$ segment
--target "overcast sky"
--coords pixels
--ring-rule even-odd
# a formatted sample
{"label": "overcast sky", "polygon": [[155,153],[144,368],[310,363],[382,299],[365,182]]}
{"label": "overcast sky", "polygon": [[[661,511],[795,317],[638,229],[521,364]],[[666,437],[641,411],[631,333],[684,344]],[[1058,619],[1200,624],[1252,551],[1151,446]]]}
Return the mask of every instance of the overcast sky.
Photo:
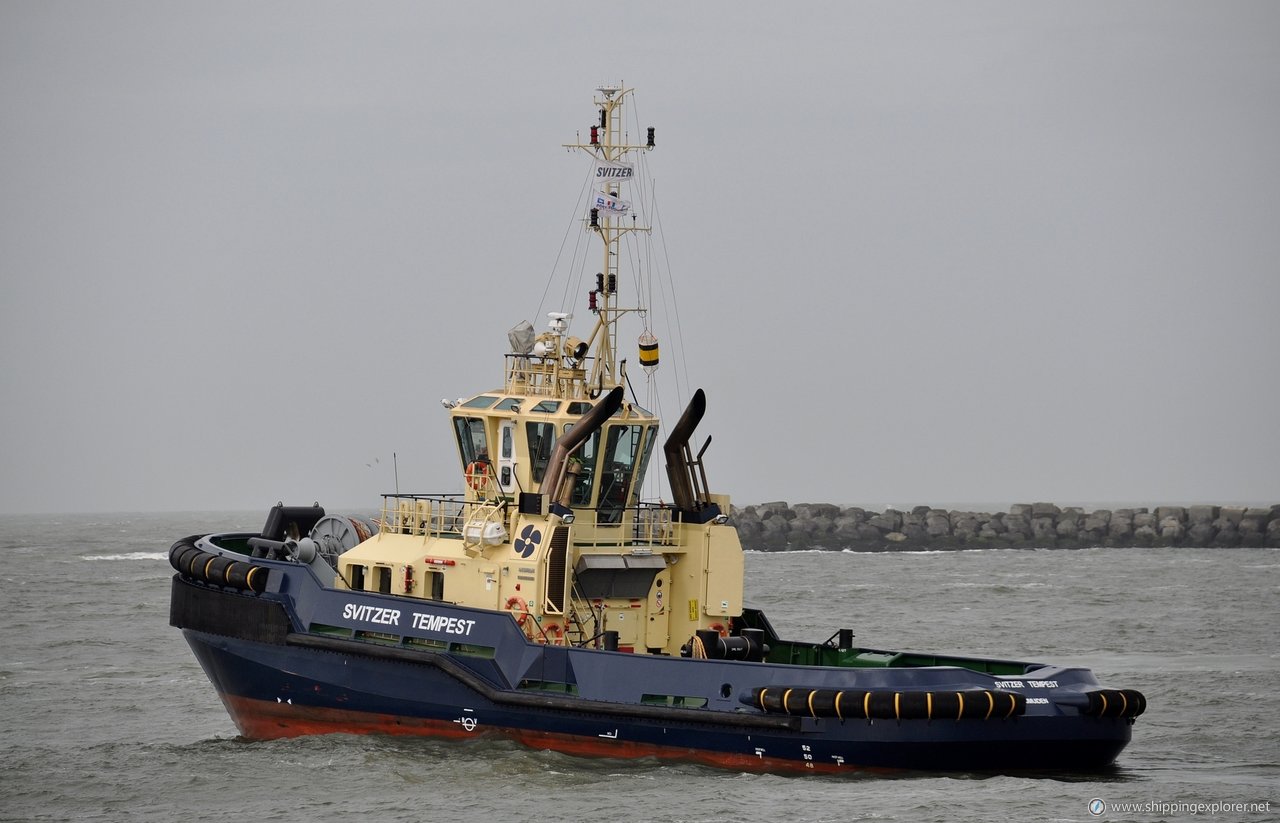
{"label": "overcast sky", "polygon": [[[774,500],[874,505],[1032,502],[1280,502],[1280,2],[863,3],[0,2],[0,512],[264,509],[277,501],[371,508],[394,485],[393,452],[404,491],[460,491],[462,478],[441,400],[500,385],[506,329],[534,316],[573,212],[585,161],[559,148],[592,122],[595,86],[625,80],[641,122],[658,130],[651,164],[679,306],[685,370],[708,394],[708,476],[739,505]],[[663,339],[663,370],[676,369],[675,341]],[[673,418],[682,398],[665,395],[662,410]]]}

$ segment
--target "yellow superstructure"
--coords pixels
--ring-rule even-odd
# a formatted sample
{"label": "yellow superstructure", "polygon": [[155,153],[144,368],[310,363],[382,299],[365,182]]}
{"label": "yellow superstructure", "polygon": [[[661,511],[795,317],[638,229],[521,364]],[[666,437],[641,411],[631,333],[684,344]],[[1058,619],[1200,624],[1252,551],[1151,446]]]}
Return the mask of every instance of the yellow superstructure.
{"label": "yellow superstructure", "polygon": [[[531,326],[513,330],[502,386],[448,405],[465,491],[460,495],[400,495],[385,497],[379,533],[342,554],[337,585],[510,612],[531,639],[547,643],[597,646],[641,653],[676,654],[697,629],[727,630],[742,610],[743,558],[735,530],[725,524],[729,498],[707,492],[700,454],[695,457],[688,443],[706,404],[700,390],[673,431],[662,439],[658,417],[625,397],[625,362],[616,359],[618,317],[638,310],[617,305],[618,242],[626,234],[649,230],[636,224],[624,195],[634,173],[626,156],[653,148],[653,130],[644,144],[627,145],[619,111],[630,90],[603,86],[596,100],[600,118],[587,141],[568,146],[591,156],[601,182],[583,225],[603,243],[603,263],[589,300],[595,323],[586,340],[569,335],[570,315],[551,312],[547,330],[535,335]],[[642,503],[639,492],[661,439],[672,496],[671,504]],[[657,365],[655,339],[647,349],[641,365]]]}

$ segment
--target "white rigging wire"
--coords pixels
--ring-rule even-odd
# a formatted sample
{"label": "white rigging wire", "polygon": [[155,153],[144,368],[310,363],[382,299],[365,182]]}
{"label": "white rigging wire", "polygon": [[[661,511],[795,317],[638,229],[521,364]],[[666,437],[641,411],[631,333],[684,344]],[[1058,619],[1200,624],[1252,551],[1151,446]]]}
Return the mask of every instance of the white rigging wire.
{"label": "white rigging wire", "polygon": [[[586,200],[587,193],[591,187],[591,172],[595,164],[588,168],[577,200],[574,205],[564,236],[552,267],[548,275],[546,284],[535,315],[535,322],[539,322],[552,284],[555,280],[569,235],[576,224],[582,221],[583,205]],[[575,266],[578,252],[582,245],[582,238],[583,232],[579,232],[570,266],[570,272]],[[566,296],[562,293],[561,302],[561,309],[565,305]],[[566,293],[568,288],[568,281],[572,278],[566,278]]]}
{"label": "white rigging wire", "polygon": [[[680,368],[676,371],[677,381],[677,392],[682,397],[687,396],[691,393],[689,376],[681,323],[678,308],[678,301],[675,289],[675,282],[671,270],[668,250],[663,236],[661,240],[663,259],[666,265],[667,280],[671,288],[671,305],[668,317],[668,331],[671,327],[671,318],[674,318],[676,347],[680,353],[677,359]],[[652,195],[655,220],[658,233],[662,235],[660,211],[658,207],[655,187]],[[684,383],[682,388],[679,380],[681,371],[683,371]]]}
{"label": "white rigging wire", "polygon": [[[632,178],[633,226],[637,216],[651,231],[624,233],[615,264],[619,281],[624,276],[620,266],[624,260],[629,267],[642,329],[651,333],[650,316],[660,302],[668,340],[674,340],[679,355],[672,373],[678,399],[688,395],[689,380],[676,294],[665,237],[655,240],[654,234],[662,231],[656,196],[656,183],[648,174],[647,151],[637,153],[636,172]],[[584,205],[594,187],[594,170],[599,157],[594,157],[588,169],[538,306],[537,316],[541,317],[553,282],[561,268],[569,234],[577,226],[582,227],[585,216]],[[583,293],[583,280],[588,276],[591,243],[584,242],[590,232],[579,231],[570,258],[559,307],[561,311],[569,312],[574,296]],[[665,422],[660,380],[656,371],[647,371],[644,404]],[[661,499],[666,477],[651,464],[646,476],[650,486],[649,499]],[[627,125],[632,126],[637,134],[646,133],[640,128],[638,109],[633,91],[629,112],[632,123],[623,125],[623,143],[629,143]],[[660,422],[661,429],[665,432],[668,424]]]}
{"label": "white rigging wire", "polygon": [[[689,393],[681,384],[682,371],[685,385],[688,386],[688,371],[675,303],[675,290],[665,238],[660,239],[662,256],[658,257],[654,234],[662,234],[656,196],[656,181],[649,175],[647,152],[642,150],[638,155],[636,182],[636,200],[643,220],[651,229],[642,242],[645,264],[643,272],[638,272],[637,277],[643,277],[645,283],[637,285],[637,298],[644,307],[643,324],[645,330],[651,333],[649,313],[657,308],[656,295],[661,297],[663,318],[667,327],[668,340],[676,340],[678,353],[677,366],[672,372],[676,387],[677,401]],[[668,428],[661,393],[662,382],[656,371],[646,373],[646,405],[657,414],[663,435]],[[649,499],[662,499],[662,490],[666,483],[665,472],[650,470],[647,477],[650,487]],[[645,133],[640,126],[639,113],[633,91],[630,109],[637,135]],[[671,281],[671,306],[667,305],[666,281]],[[675,334],[672,334],[671,317],[676,319]]]}

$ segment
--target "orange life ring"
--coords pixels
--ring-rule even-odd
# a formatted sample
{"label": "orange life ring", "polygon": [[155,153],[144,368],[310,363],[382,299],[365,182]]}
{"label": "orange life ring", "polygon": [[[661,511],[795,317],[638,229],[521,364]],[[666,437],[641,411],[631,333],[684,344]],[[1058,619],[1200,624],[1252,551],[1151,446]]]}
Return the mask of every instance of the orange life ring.
{"label": "orange life ring", "polygon": [[[511,611],[519,627],[524,627],[529,616],[528,609],[524,601],[516,597],[510,597],[506,603],[505,609]],[[519,617],[516,616],[517,606],[519,611]]]}
{"label": "orange life ring", "polygon": [[482,490],[487,482],[489,463],[476,460],[468,464],[465,471],[466,475],[467,483],[471,489],[478,491]]}
{"label": "orange life ring", "polygon": [[564,632],[563,628],[559,625],[554,623],[550,623],[541,627],[541,633],[537,641],[554,645],[558,645],[558,641],[563,638]]}
{"label": "orange life ring", "polygon": [[730,633],[728,629],[723,624],[717,623],[713,623],[708,626],[709,629],[717,631],[721,637],[728,637]]}

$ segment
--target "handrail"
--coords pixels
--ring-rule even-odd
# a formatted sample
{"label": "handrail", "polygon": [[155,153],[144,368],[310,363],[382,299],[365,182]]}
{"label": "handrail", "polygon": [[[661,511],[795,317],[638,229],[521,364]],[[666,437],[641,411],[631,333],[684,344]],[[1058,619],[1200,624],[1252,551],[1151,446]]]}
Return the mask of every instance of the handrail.
{"label": "handrail", "polygon": [[634,507],[635,515],[633,519],[633,539],[637,542],[661,546],[675,545],[676,541],[673,525],[674,508],[663,504],[641,503]]}
{"label": "handrail", "polygon": [[510,353],[506,356],[505,390],[510,393],[566,399],[587,399],[588,388],[585,363],[593,358],[586,358],[581,366],[566,366],[560,363],[558,358],[543,358],[537,363],[533,355]]}
{"label": "handrail", "polygon": [[383,495],[383,503],[379,526],[381,531],[426,536],[460,536],[467,502],[459,495],[447,494],[435,495],[395,493]]}
{"label": "handrail", "polygon": [[[576,583],[570,588],[569,610],[566,616],[566,641],[568,641],[569,625],[576,625],[576,630],[578,642],[572,645],[584,646],[593,641],[597,641],[600,635],[600,620],[589,600],[579,596],[579,590]],[[580,607],[585,609],[591,615],[591,621],[594,625],[590,634],[588,634],[587,627],[582,618]],[[598,648],[598,642],[592,645]]]}
{"label": "handrail", "polygon": [[507,506],[505,501],[495,503],[478,501],[464,504],[464,509],[467,514],[465,522],[461,528],[464,548],[471,549],[484,543],[484,537],[487,531],[486,527],[492,523],[500,524],[505,530]]}
{"label": "handrail", "polygon": [[[463,494],[388,493],[383,495],[383,505],[378,523],[381,531],[428,537],[432,536],[463,537],[467,526],[482,526],[491,521],[506,524],[510,506],[506,499],[491,502],[466,500]],[[616,540],[600,542],[622,545],[660,547],[677,545],[673,523],[675,510],[670,504],[642,502],[622,510],[631,513],[631,518],[622,517],[623,528],[600,526],[594,536],[617,535]]]}

